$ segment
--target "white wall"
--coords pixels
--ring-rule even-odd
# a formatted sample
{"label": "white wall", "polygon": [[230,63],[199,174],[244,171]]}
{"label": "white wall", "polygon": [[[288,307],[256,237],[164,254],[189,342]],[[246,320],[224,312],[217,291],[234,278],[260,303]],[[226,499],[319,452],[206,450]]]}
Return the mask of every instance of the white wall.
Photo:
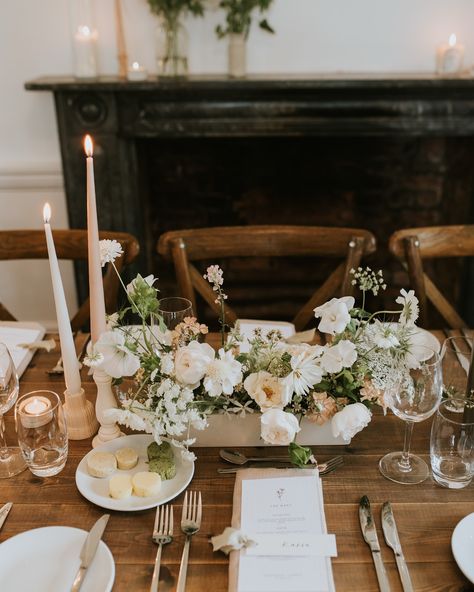
{"label": "white wall", "polygon": [[[466,63],[474,63],[474,43],[470,39],[474,23],[474,2],[470,0],[322,0],[275,0],[268,18],[276,30],[274,37],[257,29],[252,31],[248,47],[248,69],[250,73],[397,72],[428,72],[434,70],[435,47],[455,32],[466,47]],[[68,5],[75,0],[0,0],[0,229],[23,227],[40,228],[42,203],[48,198],[53,206],[53,226],[64,227],[67,222],[60,170],[60,157],[52,96],[48,93],[27,92],[22,89],[25,81],[41,75],[72,73],[72,53]],[[24,268],[2,263],[0,267],[0,299],[20,318],[53,321],[54,311],[47,267],[26,263]],[[224,73],[226,69],[226,41],[216,40],[214,27],[223,17],[217,10],[202,19],[186,19],[190,38],[190,69],[192,73]],[[146,0],[122,0],[129,57],[144,64],[151,72],[155,71],[154,47],[155,19],[149,12]],[[117,72],[113,0],[93,0],[100,39],[100,73],[111,74]],[[75,309],[74,289],[70,266],[65,281],[70,309]]]}

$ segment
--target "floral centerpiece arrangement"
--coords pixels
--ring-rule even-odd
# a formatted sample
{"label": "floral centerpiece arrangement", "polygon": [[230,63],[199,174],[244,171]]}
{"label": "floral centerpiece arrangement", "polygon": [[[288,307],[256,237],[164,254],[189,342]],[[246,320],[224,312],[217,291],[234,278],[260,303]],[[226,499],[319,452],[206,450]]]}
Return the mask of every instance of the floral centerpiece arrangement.
{"label": "floral centerpiece arrangement", "polygon": [[[386,408],[385,391],[398,382],[409,367],[416,367],[420,359],[415,322],[418,316],[418,301],[413,292],[402,291],[396,302],[400,306],[393,310],[369,314],[364,310],[367,292],[377,293],[386,287],[381,272],[374,273],[370,268],[353,270],[353,283],[362,291],[362,305],[356,308],[354,297],[334,298],[314,310],[320,332],[327,336],[327,345],[287,344],[277,330],[264,335],[259,331],[249,340],[245,353],[240,351],[244,341],[237,326],[226,332],[224,309],[223,272],[218,266],[209,266],[205,277],[212,285],[221,308],[222,342],[218,352],[201,340],[209,330],[194,318],[187,318],[172,331],[166,329],[160,316],[155,278],[137,276],[125,289],[129,305],[109,319],[109,330],[101,335],[85,362],[92,366],[98,365],[116,380],[121,408],[109,410],[115,420],[133,429],[150,433],[159,444],[166,437],[188,457],[194,457],[188,448],[194,443],[188,436],[190,426],[198,430],[207,428],[207,417],[213,413],[239,414],[261,413],[261,437],[265,442],[276,445],[288,445],[292,462],[304,466],[312,457],[311,449],[295,443],[302,417],[318,426],[330,421],[333,435],[350,439],[370,422],[372,404]],[[121,246],[114,241],[101,241],[103,263],[114,261],[121,253]],[[122,325],[126,313],[134,313],[140,321],[137,325]],[[396,322],[385,322],[387,315],[396,316]],[[122,381],[129,376],[131,383]]]}

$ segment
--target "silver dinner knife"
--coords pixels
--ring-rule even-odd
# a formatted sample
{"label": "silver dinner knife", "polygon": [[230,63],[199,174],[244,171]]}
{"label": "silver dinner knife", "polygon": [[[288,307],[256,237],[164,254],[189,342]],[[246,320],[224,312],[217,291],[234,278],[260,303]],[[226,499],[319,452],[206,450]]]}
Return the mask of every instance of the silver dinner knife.
{"label": "silver dinner knife", "polygon": [[385,539],[388,546],[391,547],[394,552],[398,569],[404,592],[413,592],[413,588],[408,569],[402,550],[396,525],[390,502],[384,502],[382,509],[382,525]]}
{"label": "silver dinner knife", "polygon": [[382,592],[390,592],[390,587],[385,568],[381,556],[380,547],[376,530],[370,506],[369,500],[367,496],[363,496],[360,501],[359,508],[359,514],[360,524],[363,536],[366,542],[369,546],[371,550],[380,590]]}
{"label": "silver dinner knife", "polygon": [[1,529],[13,505],[13,503],[12,502],[8,502],[1,508],[0,509],[0,529]]}
{"label": "silver dinner knife", "polygon": [[109,514],[105,514],[94,524],[87,536],[80,553],[81,565],[75,577],[73,584],[71,588],[71,592],[79,592],[80,589],[87,571],[94,558],[98,546],[110,516]]}

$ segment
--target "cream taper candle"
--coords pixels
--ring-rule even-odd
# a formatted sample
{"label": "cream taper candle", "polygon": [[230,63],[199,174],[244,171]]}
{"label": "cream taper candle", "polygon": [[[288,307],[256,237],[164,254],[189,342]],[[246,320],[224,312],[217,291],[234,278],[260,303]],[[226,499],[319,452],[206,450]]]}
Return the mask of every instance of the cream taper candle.
{"label": "cream taper candle", "polygon": [[87,182],[87,211],[88,245],[89,284],[91,340],[94,345],[101,333],[106,332],[106,316],[101,264],[95,188],[93,157],[93,144],[90,136],[86,135],[84,142],[86,156]]}
{"label": "cream taper candle", "polygon": [[45,203],[43,211],[44,225],[51,275],[60,341],[62,359],[67,394],[73,394],[78,393],[81,389],[81,382],[79,368],[65,296],[56,252],[50,224],[51,210],[49,203]]}

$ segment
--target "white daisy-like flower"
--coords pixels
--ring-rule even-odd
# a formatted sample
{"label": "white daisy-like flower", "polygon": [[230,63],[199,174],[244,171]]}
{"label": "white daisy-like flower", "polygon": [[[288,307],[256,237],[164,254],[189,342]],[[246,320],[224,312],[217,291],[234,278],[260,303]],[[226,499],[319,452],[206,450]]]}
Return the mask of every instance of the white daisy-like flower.
{"label": "white daisy-like flower", "polygon": [[93,345],[90,341],[87,346],[86,353],[83,359],[83,363],[87,366],[92,368],[100,366],[104,359],[104,357]]}
{"label": "white daisy-like flower", "polygon": [[414,290],[407,291],[401,288],[400,293],[401,295],[396,299],[396,303],[400,304],[404,307],[400,315],[400,323],[403,325],[414,325],[419,315],[419,300],[415,295]]}
{"label": "white daisy-like flower", "polygon": [[307,394],[311,387],[312,387],[320,382],[324,373],[320,363],[319,356],[323,348],[316,349],[310,348],[297,355],[292,356],[290,361],[291,369],[290,373],[284,379],[292,391],[299,395]]}
{"label": "white daisy-like flower", "polygon": [[99,240],[100,254],[101,266],[104,267],[107,263],[112,262],[123,254],[123,250],[121,245],[118,241],[114,240],[107,239]]}
{"label": "white daisy-like flower", "polygon": [[241,382],[243,377],[242,370],[242,365],[234,357],[232,351],[225,352],[224,349],[220,349],[217,357],[210,362],[207,367],[204,378],[203,383],[205,389],[211,397],[217,397],[223,394],[230,395],[232,394],[235,386]]}
{"label": "white daisy-like flower", "polygon": [[394,331],[394,327],[389,323],[383,323],[376,319],[375,320],[373,330],[373,340],[376,346],[382,349],[388,349],[399,346],[400,344],[399,340],[396,335]]}

